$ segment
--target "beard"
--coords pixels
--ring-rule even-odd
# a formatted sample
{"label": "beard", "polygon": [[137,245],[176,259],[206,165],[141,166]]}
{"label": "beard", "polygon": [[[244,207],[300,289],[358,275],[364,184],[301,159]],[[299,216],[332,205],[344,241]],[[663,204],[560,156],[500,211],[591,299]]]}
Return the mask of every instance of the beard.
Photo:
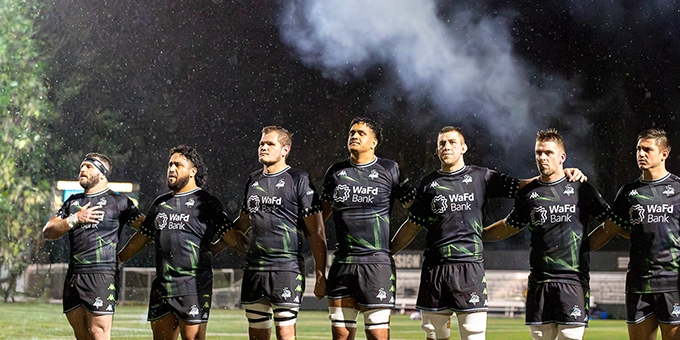
{"label": "beard", "polygon": [[80,178],[79,183],[83,189],[88,190],[95,186],[99,183],[100,180],[98,176],[92,176],[94,177],[89,177],[85,179],[81,179]]}
{"label": "beard", "polygon": [[174,191],[178,191],[185,187],[189,181],[189,176],[186,176],[182,177],[176,177],[175,182],[171,183],[168,179],[167,184],[169,188],[170,189]]}

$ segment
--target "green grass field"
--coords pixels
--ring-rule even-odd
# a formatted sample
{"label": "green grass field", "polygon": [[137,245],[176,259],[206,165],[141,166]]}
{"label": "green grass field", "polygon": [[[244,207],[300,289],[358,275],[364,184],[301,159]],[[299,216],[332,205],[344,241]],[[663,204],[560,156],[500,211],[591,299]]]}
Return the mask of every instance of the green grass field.
{"label": "green grass field", "polygon": [[[60,304],[14,303],[0,303],[0,339],[73,339],[72,332],[65,317],[62,313]],[[113,325],[112,339],[151,339],[151,331],[146,318],[146,306],[118,306]],[[212,310],[208,327],[208,339],[247,340],[247,323],[242,310]],[[330,339],[330,324],[324,311],[301,311],[297,327],[299,340],[310,339]],[[523,318],[510,318],[490,317],[488,321],[487,339],[500,339],[504,340],[521,339],[528,339],[528,329],[523,323]],[[592,320],[586,332],[586,339],[604,339],[608,340],[627,339],[626,326],[624,320]],[[408,315],[393,315],[391,326],[391,339],[425,339],[418,320],[410,320]],[[452,339],[458,339],[457,324],[452,324]],[[359,330],[363,330],[363,323],[359,322]],[[362,333],[357,339],[365,339]]]}

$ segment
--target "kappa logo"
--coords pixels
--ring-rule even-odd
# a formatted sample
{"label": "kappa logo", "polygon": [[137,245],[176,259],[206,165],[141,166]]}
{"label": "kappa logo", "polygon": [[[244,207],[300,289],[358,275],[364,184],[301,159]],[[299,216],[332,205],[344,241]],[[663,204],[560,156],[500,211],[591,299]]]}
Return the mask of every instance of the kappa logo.
{"label": "kappa logo", "polygon": [[379,173],[374,169],[373,168],[368,176],[370,179],[374,180],[378,178],[379,177]]}
{"label": "kappa logo", "polygon": [[564,194],[568,196],[569,196],[575,193],[575,191],[573,187],[569,184],[567,184],[563,193]]}
{"label": "kappa logo", "polygon": [[447,200],[445,196],[441,195],[436,195],[433,199],[431,203],[431,208],[434,214],[441,214],[445,212],[447,210],[448,206]]}
{"label": "kappa logo", "polygon": [[633,189],[635,190],[631,190],[628,195],[629,196],[635,196],[639,195],[637,191],[638,190]]}
{"label": "kappa logo", "polygon": [[97,205],[102,206],[106,206],[107,202],[106,198],[104,197],[102,197],[97,204]]}
{"label": "kappa logo", "polygon": [[475,292],[473,292],[468,302],[473,304],[474,305],[475,305],[480,302],[480,298],[478,294]]}
{"label": "kappa logo", "polygon": [[99,308],[103,306],[103,300],[99,297],[97,297],[93,303],[93,306],[97,308]]}
{"label": "kappa logo", "polygon": [[645,216],[645,212],[643,207],[641,205],[637,204],[630,207],[629,211],[630,219],[630,223],[633,224],[641,224],[643,221]]}
{"label": "kappa logo", "polygon": [[544,224],[547,220],[547,211],[544,207],[540,206],[533,209],[530,214],[531,219],[531,223],[535,226],[539,226]]}
{"label": "kappa logo", "polygon": [[193,208],[195,204],[195,202],[193,198],[191,198],[185,203],[186,207],[191,208]]}
{"label": "kappa logo", "polygon": [[281,294],[282,298],[286,299],[286,300],[292,296],[292,292],[290,291],[288,287],[284,287]]}
{"label": "kappa logo", "polygon": [[347,185],[341,184],[336,187],[334,191],[333,198],[336,202],[344,202],[348,200],[350,195],[350,189]]}
{"label": "kappa logo", "polygon": [[107,298],[108,301],[115,301],[115,298],[113,294],[109,294],[109,296]]}
{"label": "kappa logo", "polygon": [[167,225],[168,221],[168,217],[166,213],[159,213],[156,217],[155,221],[158,229],[161,230],[163,230]]}
{"label": "kappa logo", "polygon": [[389,303],[395,303],[395,301],[394,297],[390,297]]}
{"label": "kappa logo", "polygon": [[113,306],[109,304],[106,309],[106,311],[113,311]]}
{"label": "kappa logo", "polygon": [[672,309],[671,315],[675,316],[676,317],[680,316],[680,305],[677,303],[676,302],[673,306],[673,311]]}
{"label": "kappa logo", "polygon": [[462,182],[466,184],[467,185],[471,183],[472,183],[473,180],[471,176],[467,174],[463,176],[463,178]]}
{"label": "kappa logo", "polygon": [[199,315],[199,311],[197,306],[196,305],[192,305],[190,310],[188,314],[193,317],[195,317]]}
{"label": "kappa logo", "polygon": [[535,199],[539,197],[539,194],[536,192],[532,192],[529,197],[529,199]]}
{"label": "kappa logo", "polygon": [[574,318],[575,319],[577,319],[582,316],[582,313],[580,309],[577,305],[574,305],[570,314],[570,316]]}
{"label": "kappa logo", "polygon": [[338,177],[343,176],[347,176],[347,174],[345,170],[340,171],[337,175]]}
{"label": "kappa logo", "polygon": [[108,286],[108,290],[110,290],[115,291],[116,289],[114,284],[113,283]]}
{"label": "kappa logo", "polygon": [[248,211],[252,214],[257,212],[259,210],[260,206],[260,198],[256,195],[251,195],[248,199],[247,203],[247,207]]}
{"label": "kappa logo", "polygon": [[386,298],[387,298],[387,295],[384,289],[385,288],[380,288],[378,294],[377,293],[376,298],[380,299],[381,301]]}
{"label": "kappa logo", "polygon": [[296,296],[293,301],[293,302],[298,303],[300,303],[300,300],[298,296]]}
{"label": "kappa logo", "polygon": [[250,186],[253,187],[258,187],[259,185],[260,184],[256,181]]}
{"label": "kappa logo", "polygon": [[441,186],[435,181],[434,181],[430,183],[429,186],[431,188],[435,188]]}
{"label": "kappa logo", "polygon": [[275,184],[276,188],[283,188],[285,186],[285,182],[284,179],[280,179],[276,185]]}
{"label": "kappa logo", "polygon": [[674,195],[674,189],[671,185],[667,185],[665,188],[665,189],[662,194],[666,194],[664,195],[668,196]]}

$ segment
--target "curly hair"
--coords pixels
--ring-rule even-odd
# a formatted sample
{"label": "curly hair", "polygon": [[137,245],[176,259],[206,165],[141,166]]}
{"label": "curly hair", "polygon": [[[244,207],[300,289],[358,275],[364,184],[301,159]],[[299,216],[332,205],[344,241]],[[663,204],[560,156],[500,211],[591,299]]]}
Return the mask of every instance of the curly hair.
{"label": "curly hair", "polygon": [[380,125],[375,121],[369,118],[365,117],[357,117],[351,120],[350,126],[349,124],[350,129],[356,124],[364,124],[370,128],[373,132],[375,136],[378,145],[381,143],[382,139],[382,129]]}
{"label": "curly hair", "polygon": [[195,177],[195,181],[197,186],[203,186],[207,181],[207,167],[204,163],[201,157],[198,153],[196,149],[192,147],[184,145],[179,146],[175,147],[170,150],[170,157],[175,154],[179,154],[183,156],[192,163],[197,170]]}

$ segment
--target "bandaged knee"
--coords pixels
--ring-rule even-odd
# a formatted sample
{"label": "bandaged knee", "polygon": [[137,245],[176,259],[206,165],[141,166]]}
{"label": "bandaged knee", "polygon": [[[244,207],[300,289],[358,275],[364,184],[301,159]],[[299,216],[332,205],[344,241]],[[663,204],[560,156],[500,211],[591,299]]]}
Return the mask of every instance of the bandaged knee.
{"label": "bandaged knee", "polygon": [[426,337],[430,339],[446,339],[450,337],[451,329],[450,331],[451,321],[450,323],[452,313],[440,313],[422,312],[422,318],[421,327],[426,334]]}
{"label": "bandaged knee", "polygon": [[468,340],[484,340],[486,327],[487,313],[485,312],[476,312],[472,313],[457,313],[457,317],[459,325],[460,338]]}
{"label": "bandaged knee", "polygon": [[564,339],[565,340],[578,340],[583,339],[584,332],[585,330],[585,326],[578,326],[562,325],[558,325],[558,339],[560,340]]}
{"label": "bandaged knee", "polygon": [[364,322],[366,330],[379,329],[385,329],[389,328],[390,319],[391,313],[391,309],[372,309],[363,312],[364,316]]}
{"label": "bandaged knee", "polygon": [[553,323],[548,324],[540,325],[537,326],[533,325],[529,326],[530,330],[531,338],[537,340],[554,340],[557,336],[557,325]]}
{"label": "bandaged knee", "polygon": [[263,303],[256,303],[254,304],[250,304],[244,305],[246,318],[248,319],[249,327],[255,329],[270,329],[272,326],[272,320],[273,316],[272,312],[272,308],[270,305]]}
{"label": "bandaged knee", "polygon": [[353,308],[343,307],[329,307],[329,319],[333,327],[350,328],[356,328],[356,326],[358,315],[358,310]]}
{"label": "bandaged knee", "polygon": [[299,310],[299,307],[273,306],[274,325],[279,326],[291,326],[296,324],[296,322]]}

